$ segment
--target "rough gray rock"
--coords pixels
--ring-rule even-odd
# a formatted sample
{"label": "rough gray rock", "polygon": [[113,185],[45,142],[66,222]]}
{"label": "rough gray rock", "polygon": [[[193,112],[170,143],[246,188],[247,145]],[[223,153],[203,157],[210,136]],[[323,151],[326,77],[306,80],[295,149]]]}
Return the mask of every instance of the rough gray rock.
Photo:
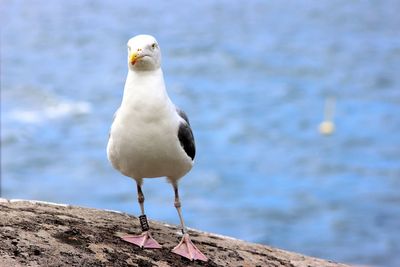
{"label": "rough gray rock", "polygon": [[143,250],[118,238],[123,234],[130,233],[140,233],[140,226],[137,218],[123,213],[62,205],[41,202],[8,200],[0,199],[0,266],[225,266],[334,266],[345,266],[345,265],[306,256],[258,244],[254,244],[231,238],[193,230],[189,231],[193,241],[210,260],[206,263],[198,261],[191,262],[169,251],[179,242],[178,229],[179,228],[150,220],[150,225],[153,231],[152,235],[164,248],[157,250]]}

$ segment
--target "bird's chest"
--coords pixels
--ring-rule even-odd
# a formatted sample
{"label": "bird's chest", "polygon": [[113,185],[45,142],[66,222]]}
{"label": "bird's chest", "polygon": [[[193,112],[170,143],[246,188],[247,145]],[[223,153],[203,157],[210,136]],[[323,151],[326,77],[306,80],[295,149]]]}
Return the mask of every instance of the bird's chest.
{"label": "bird's chest", "polygon": [[111,130],[109,153],[110,159],[115,162],[118,167],[123,173],[146,177],[159,176],[164,173],[168,166],[174,165],[178,159],[179,155],[179,142],[177,138],[177,132],[178,126],[170,107],[166,105],[149,104],[138,101],[135,106],[133,101],[130,106],[121,106],[116,117]]}
{"label": "bird's chest", "polygon": [[185,153],[179,142],[178,133],[180,118],[176,112],[175,107],[169,99],[165,91],[164,84],[161,73],[155,74],[138,75],[130,72],[125,86],[123,100],[112,125],[107,150],[108,157],[113,166],[124,174],[131,177],[136,178],[158,177],[162,176],[175,177],[181,177],[191,168],[193,163],[190,158]]}
{"label": "bird's chest", "polygon": [[117,136],[118,144],[120,150],[126,150],[126,153],[133,154],[142,157],[159,153],[168,148],[170,144],[176,136],[175,129],[177,129],[168,106],[156,105],[152,105],[144,103],[137,103],[137,105],[133,105],[126,107],[121,107],[112,129],[112,135]]}

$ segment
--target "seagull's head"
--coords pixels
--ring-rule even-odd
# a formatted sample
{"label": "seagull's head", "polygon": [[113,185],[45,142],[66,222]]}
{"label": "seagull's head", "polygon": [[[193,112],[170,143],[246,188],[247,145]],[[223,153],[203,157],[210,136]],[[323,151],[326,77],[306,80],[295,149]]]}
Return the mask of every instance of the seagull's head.
{"label": "seagull's head", "polygon": [[144,71],[155,70],[160,68],[161,62],[161,54],[159,46],[156,39],[152,36],[148,35],[137,35],[129,40],[127,44],[128,50],[128,66],[130,70],[135,71]]}

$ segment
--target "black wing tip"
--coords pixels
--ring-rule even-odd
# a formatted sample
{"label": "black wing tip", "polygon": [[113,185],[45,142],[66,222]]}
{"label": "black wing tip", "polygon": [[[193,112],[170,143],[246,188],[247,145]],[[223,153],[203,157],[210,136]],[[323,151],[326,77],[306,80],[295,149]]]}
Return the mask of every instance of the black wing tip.
{"label": "black wing tip", "polygon": [[194,139],[192,131],[189,125],[185,123],[181,123],[178,130],[178,138],[182,147],[188,156],[193,160],[194,160],[196,151]]}

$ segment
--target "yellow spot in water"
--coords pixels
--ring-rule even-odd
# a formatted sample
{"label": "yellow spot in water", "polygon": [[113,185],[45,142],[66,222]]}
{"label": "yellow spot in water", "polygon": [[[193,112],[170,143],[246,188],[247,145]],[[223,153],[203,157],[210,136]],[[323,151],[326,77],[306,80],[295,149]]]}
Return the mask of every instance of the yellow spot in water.
{"label": "yellow spot in water", "polygon": [[320,124],[319,126],[319,130],[320,134],[327,135],[331,135],[335,130],[335,126],[333,121],[335,105],[335,98],[331,97],[327,98],[325,102],[324,119]]}
{"label": "yellow spot in water", "polygon": [[319,132],[324,135],[329,135],[333,133],[335,129],[335,126],[333,122],[329,121],[323,121],[319,126]]}

